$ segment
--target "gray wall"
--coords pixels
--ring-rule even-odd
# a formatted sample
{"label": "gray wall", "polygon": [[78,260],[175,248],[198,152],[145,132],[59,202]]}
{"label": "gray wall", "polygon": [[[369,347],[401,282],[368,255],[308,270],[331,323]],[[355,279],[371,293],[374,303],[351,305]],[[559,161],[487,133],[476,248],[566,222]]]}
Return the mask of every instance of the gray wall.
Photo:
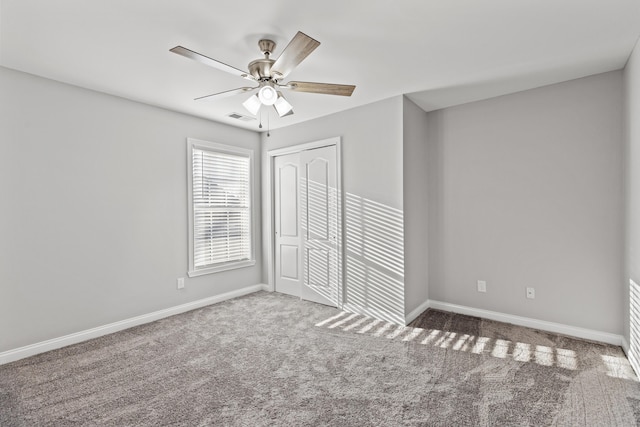
{"label": "gray wall", "polygon": [[[430,190],[429,203],[429,295],[431,299],[613,333],[622,333],[623,184],[622,161],[622,73],[617,71],[428,113]],[[478,279],[487,281],[488,293],[478,293],[475,286]],[[525,290],[528,286],[536,288],[536,300],[525,299]]]}
{"label": "gray wall", "polygon": [[409,99],[405,97],[403,101],[403,172],[404,224],[406,232],[404,236],[405,256],[405,313],[408,314],[417,308],[428,299],[428,236],[427,230],[428,196],[426,189],[428,184],[427,169],[427,114]]}
{"label": "gray wall", "polygon": [[[186,137],[192,137],[259,150],[258,134],[32,76],[4,68],[0,68],[0,339],[0,352],[256,284],[262,283],[260,256],[255,267],[189,279],[187,275],[187,240]],[[258,256],[261,248],[260,212],[257,208],[256,242]],[[176,277],[187,277],[185,291],[176,291]],[[256,185],[255,204],[260,205],[260,187]],[[256,155],[256,173],[260,174],[260,156]]]}
{"label": "gray wall", "polygon": [[[184,292],[175,290],[175,278],[187,276],[186,137],[192,137],[259,150],[267,150],[341,135],[345,198],[347,303],[366,313],[383,313],[386,319],[399,321],[427,298],[616,333],[622,333],[623,287],[622,153],[622,74],[613,72],[426,114],[400,96],[272,132],[269,137],[5,69],[0,70],[0,352],[263,282],[260,220],[256,232],[258,262],[255,267],[188,279]],[[635,53],[625,72],[626,100],[628,276],[640,281],[640,263],[632,261],[640,240],[640,196],[635,183],[640,182],[640,127],[633,121],[640,104],[639,57]],[[479,295],[474,288],[477,279],[488,281],[488,293]],[[536,300],[524,299],[525,286],[536,287]],[[255,205],[260,204],[260,186],[256,186]]]}
{"label": "gray wall", "polygon": [[[634,337],[634,344],[630,341],[629,284],[631,280],[640,285],[640,119],[640,46],[636,46],[628,62],[624,71],[625,103],[625,169],[626,175],[625,210],[626,222],[625,245],[624,307],[624,337],[637,350],[639,336]],[[635,360],[639,360],[639,354],[634,354]],[[635,319],[636,326],[640,319]]]}
{"label": "gray wall", "polygon": [[[264,151],[338,136],[342,137],[342,159],[343,189],[345,193],[345,247],[346,259],[345,272],[346,286],[345,301],[351,309],[364,313],[376,313],[386,319],[404,323],[404,309],[403,164],[403,129],[402,96],[393,98],[292,126],[271,131],[271,137],[262,136]],[[267,165],[265,153],[262,165]],[[263,192],[269,191],[263,187]]]}

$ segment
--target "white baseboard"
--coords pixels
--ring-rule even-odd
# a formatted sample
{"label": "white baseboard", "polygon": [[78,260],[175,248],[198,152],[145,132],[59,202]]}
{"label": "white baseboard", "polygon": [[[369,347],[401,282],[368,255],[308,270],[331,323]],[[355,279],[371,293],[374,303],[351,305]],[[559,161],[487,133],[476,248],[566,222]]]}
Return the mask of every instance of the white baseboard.
{"label": "white baseboard", "polygon": [[0,365],[8,363],[31,356],[109,334],[143,324],[217,303],[227,300],[263,290],[268,290],[268,286],[263,284],[258,284],[222,294],[206,298],[161,310],[116,322],[44,341],[32,344],[0,353]]}
{"label": "white baseboard", "polygon": [[610,344],[618,346],[623,346],[624,338],[620,335],[577,327],[551,322],[486,310],[474,308],[453,304],[430,300],[428,305],[431,308],[493,320],[531,328],[551,332],[558,333],[574,337],[586,339]]}
{"label": "white baseboard", "polygon": [[630,352],[630,346],[624,336],[622,338],[622,348],[633,369],[636,374],[636,375],[640,377],[640,364],[636,358],[635,355]]}
{"label": "white baseboard", "polygon": [[425,311],[430,307],[430,300],[427,299],[415,309],[405,316],[405,324],[407,325],[417,318],[417,317]]}
{"label": "white baseboard", "polygon": [[[270,286],[263,284],[259,284],[237,290],[146,314],[75,333],[10,350],[0,353],[0,365],[19,360],[31,356],[109,334],[150,322],[252,293],[263,290],[270,291]],[[442,302],[432,300],[428,300],[405,316],[405,324],[411,322],[427,309],[431,308],[493,320],[576,337],[621,346],[627,355],[629,355],[629,346],[623,336],[609,333],[518,316]],[[355,312],[380,317],[380,313],[358,307],[343,307]],[[381,317],[398,324],[397,319],[392,319],[387,315]]]}
{"label": "white baseboard", "polygon": [[630,349],[629,345],[624,336],[622,336],[622,342],[621,346],[626,356],[629,357],[629,349]]}

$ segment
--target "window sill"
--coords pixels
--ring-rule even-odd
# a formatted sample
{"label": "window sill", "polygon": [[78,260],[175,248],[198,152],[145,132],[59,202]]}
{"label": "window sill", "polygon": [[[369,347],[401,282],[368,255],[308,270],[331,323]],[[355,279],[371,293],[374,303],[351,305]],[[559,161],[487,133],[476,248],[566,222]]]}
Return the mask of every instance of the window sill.
{"label": "window sill", "polygon": [[187,273],[189,277],[195,277],[215,273],[230,270],[248,267],[256,265],[256,260],[249,260],[243,261],[230,263],[214,267],[204,268],[196,270],[190,271]]}

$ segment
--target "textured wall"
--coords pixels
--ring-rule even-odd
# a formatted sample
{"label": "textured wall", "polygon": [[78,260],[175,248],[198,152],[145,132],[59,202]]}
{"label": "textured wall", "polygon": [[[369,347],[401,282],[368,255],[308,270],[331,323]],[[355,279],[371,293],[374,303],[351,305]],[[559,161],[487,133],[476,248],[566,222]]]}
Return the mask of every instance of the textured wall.
{"label": "textured wall", "polygon": [[[36,77],[0,67],[0,311],[0,352],[256,284],[261,283],[261,262],[253,267],[194,278],[187,278],[187,182],[186,137],[192,137],[259,150],[258,134]],[[258,257],[261,246],[260,212],[256,209],[256,240]],[[186,290],[176,291],[176,277],[186,277]],[[260,187],[256,184],[255,205],[260,203]],[[260,174],[259,155],[256,155],[256,175]]]}
{"label": "textured wall", "polygon": [[[622,333],[623,184],[622,161],[622,73],[617,71],[428,113],[430,189],[430,268],[429,297],[435,300],[614,333]],[[475,282],[487,280],[488,293],[477,293]],[[525,298],[525,287],[535,287],[536,299]]]}
{"label": "textured wall", "polygon": [[405,313],[409,314],[428,299],[428,194],[427,139],[428,135],[427,126],[427,116],[424,111],[407,98],[403,99],[403,139],[404,145],[403,160],[404,184],[403,188],[404,196],[405,258]]}
{"label": "textured wall", "polygon": [[352,310],[377,315],[391,321],[404,322],[404,238],[403,215],[403,180],[402,97],[395,97],[383,101],[328,116],[300,124],[272,131],[270,138],[263,134],[264,151],[338,136],[342,137],[342,165],[344,198],[345,270],[345,300]]}
{"label": "textured wall", "polygon": [[[640,359],[638,352],[640,344],[640,336],[637,335],[640,330],[640,315],[630,316],[629,305],[630,281],[640,285],[640,119],[640,58],[640,46],[636,46],[628,62],[624,71],[625,103],[624,119],[625,135],[625,224],[626,228],[625,241],[624,310],[624,336],[634,349],[634,362]],[[630,340],[630,327],[633,321],[636,336]],[[638,294],[636,289],[633,294]],[[640,302],[636,301],[636,307]]]}

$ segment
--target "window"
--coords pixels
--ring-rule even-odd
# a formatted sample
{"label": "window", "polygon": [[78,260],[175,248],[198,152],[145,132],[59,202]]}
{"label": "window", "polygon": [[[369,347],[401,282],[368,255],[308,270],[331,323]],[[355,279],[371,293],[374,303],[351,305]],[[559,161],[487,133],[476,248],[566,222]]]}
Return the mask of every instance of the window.
{"label": "window", "polygon": [[189,276],[191,277],[255,264],[253,248],[252,181],[253,151],[194,139],[188,139],[189,173],[188,179],[189,209]]}

